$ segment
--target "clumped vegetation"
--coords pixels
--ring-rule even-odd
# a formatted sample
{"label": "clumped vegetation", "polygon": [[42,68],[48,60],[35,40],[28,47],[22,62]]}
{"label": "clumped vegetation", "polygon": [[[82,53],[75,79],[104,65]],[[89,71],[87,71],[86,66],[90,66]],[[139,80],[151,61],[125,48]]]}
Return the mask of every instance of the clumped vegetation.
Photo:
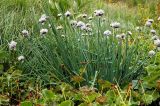
{"label": "clumped vegetation", "polygon": [[129,0],[125,1],[103,0],[50,0],[46,1],[40,0],[1,0],[0,5],[0,67],[0,105],[40,106],[113,106],[140,106],[153,105],[158,106],[160,97],[160,48],[159,29],[160,25],[159,2],[155,0],[151,1],[143,0]]}

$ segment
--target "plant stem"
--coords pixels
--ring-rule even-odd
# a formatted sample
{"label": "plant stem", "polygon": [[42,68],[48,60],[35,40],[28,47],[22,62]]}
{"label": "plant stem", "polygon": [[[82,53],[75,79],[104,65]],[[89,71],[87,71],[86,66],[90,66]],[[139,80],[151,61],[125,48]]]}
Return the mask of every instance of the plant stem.
{"label": "plant stem", "polygon": [[96,82],[96,79],[98,75],[98,71],[96,71],[94,79],[91,86],[91,89],[93,89]]}

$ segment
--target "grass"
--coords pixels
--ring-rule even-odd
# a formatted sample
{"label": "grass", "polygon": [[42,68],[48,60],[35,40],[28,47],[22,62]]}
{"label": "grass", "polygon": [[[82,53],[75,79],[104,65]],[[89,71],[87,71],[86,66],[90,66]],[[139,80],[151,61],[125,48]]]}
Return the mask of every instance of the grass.
{"label": "grass", "polygon": [[[104,38],[102,30],[103,31],[108,28],[111,30],[113,29],[109,28],[109,24],[110,23],[115,20],[109,20],[105,22],[106,26],[105,25],[101,26],[102,20],[97,18],[90,23],[93,25],[98,25],[93,28],[92,37],[88,36],[84,37],[81,37],[82,32],[79,30],[73,30],[69,24],[68,26],[69,20],[64,18],[64,21],[59,22],[58,24],[64,23],[66,24],[62,24],[65,29],[64,31],[58,31],[58,33],[54,27],[58,26],[55,21],[51,21],[52,25],[55,25],[50,31],[52,32],[48,34],[48,38],[42,39],[44,38],[39,37],[39,31],[43,26],[41,26],[35,29],[33,27],[33,32],[31,32],[37,36],[35,38],[34,35],[31,35],[30,42],[22,38],[23,39],[18,42],[22,45],[23,50],[18,54],[26,54],[27,60],[24,64],[22,69],[28,73],[32,75],[39,76],[43,78],[41,79],[47,80],[48,78],[48,74],[52,73],[54,78],[56,76],[60,81],[60,78],[63,82],[63,80],[70,81],[70,77],[71,78],[75,75],[80,75],[79,70],[84,67],[86,67],[86,71],[84,76],[87,83],[88,83],[93,79],[91,78],[95,75],[95,71],[99,73],[100,78],[113,82],[114,77],[116,81],[121,82],[120,78],[121,79],[125,78],[124,76],[130,77],[132,79],[133,78],[129,76],[133,73],[128,70],[128,72],[123,73],[123,71],[129,69],[130,65],[133,64],[137,64],[137,60],[134,61],[130,59],[133,57],[127,58],[126,59],[123,55],[123,51],[128,51],[129,53],[128,55],[138,51],[137,49],[138,48],[133,46],[134,49],[128,47],[124,47],[126,50],[122,51],[123,47],[122,46],[124,45],[118,46],[118,41],[111,39],[110,40],[108,44],[106,43],[108,42],[106,38]],[[122,25],[122,29],[115,32],[116,33],[112,36],[116,36],[116,34],[124,32],[125,27],[127,27],[127,25]],[[84,65],[80,65],[81,62],[88,62],[88,64]],[[63,38],[59,36],[63,34],[68,38]],[[115,41],[115,47],[110,44]],[[65,69],[61,69],[61,65],[64,65]],[[118,62],[116,58],[116,53],[118,53],[117,56],[118,54]],[[79,45],[78,39],[82,40]],[[100,47],[105,47],[106,46],[107,47],[101,50]],[[127,46],[128,41],[124,42]],[[136,69],[130,69],[132,70],[139,71]],[[124,74],[125,75],[117,76],[120,74]],[[121,16],[119,16],[119,21],[121,18]],[[122,70],[118,68],[123,67]],[[114,13],[117,15],[120,13]],[[28,47],[26,46],[31,46],[32,48]],[[109,61],[105,60],[109,58]],[[122,64],[124,66],[118,66]],[[105,67],[109,67],[106,70]],[[49,26],[47,24],[45,27]],[[50,70],[48,71],[46,73],[46,70]],[[105,73],[107,75],[102,75]],[[96,39],[98,39],[98,43],[97,41]],[[112,51],[114,55],[112,55]],[[128,63],[128,65],[125,64]],[[46,74],[46,76],[43,75]],[[54,42],[49,42],[52,41]],[[54,51],[49,51],[52,50]],[[38,63],[36,62],[39,61]],[[104,62],[106,61],[107,63]],[[127,63],[122,63],[125,62]],[[69,77],[64,77],[67,76]]]}
{"label": "grass", "polygon": [[[22,1],[16,1],[16,2],[10,1],[9,5],[2,5],[2,9],[4,13],[7,18],[3,17],[5,19],[1,25],[6,28],[1,29],[3,33],[3,39],[1,39],[1,43],[5,45],[12,40],[16,40],[18,43],[18,49],[15,55],[25,55],[26,59],[25,63],[18,65],[24,72],[32,76],[40,77],[46,81],[49,81],[48,77],[51,73],[55,79],[69,82],[72,77],[80,74],[79,70],[85,67],[85,71],[83,76],[88,84],[93,78],[96,72],[98,72],[99,77],[106,80],[112,81],[124,82],[122,81],[125,77],[133,79],[134,75],[132,77],[133,70],[135,71],[134,73],[138,72],[139,68],[141,69],[137,62],[140,61],[134,58],[138,58],[136,54],[143,48],[138,48],[139,44],[135,45],[128,46],[128,42],[132,39],[129,37],[119,46],[117,40],[113,39],[107,39],[103,36],[103,32],[107,29],[112,30],[114,37],[116,34],[125,33],[130,30],[132,31],[135,27],[134,22],[129,20],[135,20],[136,16],[128,17],[135,12],[133,11],[129,12],[127,6],[117,6],[120,4],[114,4],[114,5],[98,3],[96,8],[101,7],[106,7],[106,21],[102,23],[102,19],[96,18],[90,23],[93,27],[93,31],[91,36],[80,36],[85,32],[75,29],[77,30],[72,29],[68,23],[70,23],[70,19],[63,18],[63,20],[55,19],[51,19],[46,25],[42,26],[38,23],[38,19],[42,13],[48,12],[47,14],[52,18],[52,12],[60,13],[64,13],[69,6],[68,2],[63,2],[65,1],[58,2],[60,7],[56,8],[52,6],[48,8],[43,8],[46,3],[35,1],[33,2],[34,6],[31,6],[30,2]],[[44,39],[39,36],[39,30],[42,28],[48,28],[48,23],[52,24],[52,29],[49,29],[49,34]],[[109,24],[115,21],[122,23],[120,30],[116,30],[110,28]],[[21,36],[21,31],[24,29],[29,30],[31,36],[26,39]],[[76,20],[76,19],[84,21],[87,23],[87,20],[76,18],[81,10],[75,11],[75,15],[71,18]],[[65,29],[62,31],[58,31],[54,28],[61,24]],[[11,10],[7,10],[14,7],[13,6],[17,6],[14,11],[11,11],[11,13],[5,13]],[[89,15],[93,15],[94,8],[90,11]],[[62,7],[60,3],[64,3],[66,7]],[[138,66],[132,69],[131,66],[134,65],[133,64]],[[59,35],[66,35],[65,39]],[[47,7],[54,2],[50,2],[46,7]],[[137,42],[136,38],[134,38],[133,42]],[[87,63],[83,65],[79,64],[84,62]],[[115,46],[111,45],[113,41],[115,44]],[[3,4],[7,3],[6,1],[2,1]],[[77,3],[78,4],[80,9],[81,5]],[[24,11],[20,11],[21,8]],[[10,14],[10,17],[6,16]],[[106,48],[100,48],[104,46]],[[131,56],[129,54],[135,54]],[[80,39],[80,42],[77,40]],[[11,64],[15,65],[16,63]],[[36,8],[39,7],[39,9]]]}
{"label": "grass", "polygon": [[[101,89],[101,85],[98,81],[108,81],[109,85],[118,85],[118,88],[113,89],[120,94],[118,94],[123,105],[129,99],[123,99],[123,93],[120,87],[125,87],[134,80],[141,80],[146,73],[145,69],[150,63],[151,59],[153,59],[155,65],[157,57],[150,58],[147,53],[151,50],[158,52],[151,39],[152,36],[149,30],[158,28],[159,24],[158,24],[156,12],[158,12],[155,7],[156,1],[154,1],[152,5],[138,3],[138,6],[130,8],[129,5],[123,2],[113,3],[105,3],[99,0],[94,1],[90,0],[83,1],[81,0],[74,1],[61,0],[45,2],[40,0],[26,1],[28,0],[2,0],[0,3],[0,25],[1,37],[0,41],[1,45],[1,65],[2,73],[0,74],[2,79],[1,82],[4,82],[2,86],[2,92],[8,92],[5,89],[6,85],[11,96],[14,95],[14,88],[19,89],[19,84],[11,81],[17,80],[21,82],[30,81],[34,90],[31,91],[41,92],[43,88],[65,82],[71,85],[75,88],[79,88],[86,85],[90,88],[95,88]],[[89,31],[82,30],[70,24],[71,20],[81,21],[88,25],[93,30]],[[103,17],[98,17],[94,16],[94,11],[97,9],[104,9],[105,13]],[[46,14],[49,18],[45,24],[38,23],[38,21],[42,14]],[[17,41],[16,51],[9,50],[8,45],[12,40]],[[150,28],[145,26],[145,22],[152,17],[156,20],[155,21]],[[120,23],[120,28],[112,28],[110,24],[116,21]],[[44,28],[48,28],[48,33],[42,36],[39,31]],[[25,38],[22,34],[23,29],[29,30],[29,36]],[[17,57],[23,54],[25,58],[24,62],[17,61]],[[104,32],[109,29],[112,33],[110,36],[105,36]],[[64,15],[67,10],[72,14],[69,18]],[[87,13],[87,18],[80,17],[83,13]],[[138,25],[141,29],[141,31],[135,30]],[[62,90],[63,99],[67,100]],[[90,16],[93,16],[92,20],[86,19]],[[56,15],[60,13],[62,13],[61,18]],[[144,94],[147,99],[142,102],[146,102],[149,97]],[[63,29],[56,29],[61,25]],[[129,35],[128,30],[133,33]],[[121,38],[117,38],[119,34]],[[21,100],[21,96],[17,98]],[[122,38],[123,33],[124,33],[124,38]],[[27,86],[22,84],[22,87]],[[28,89],[26,92],[30,92]]]}

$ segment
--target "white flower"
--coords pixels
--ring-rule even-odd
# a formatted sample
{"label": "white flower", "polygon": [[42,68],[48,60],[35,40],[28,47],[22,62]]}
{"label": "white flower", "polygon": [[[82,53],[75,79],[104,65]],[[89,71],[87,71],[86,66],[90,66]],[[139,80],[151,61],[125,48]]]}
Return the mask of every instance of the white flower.
{"label": "white flower", "polygon": [[125,36],[127,36],[123,33],[115,36],[117,37],[115,38],[120,39],[125,39]]}
{"label": "white flower", "polygon": [[132,35],[132,32],[130,31],[126,32],[129,34],[127,35]]}
{"label": "white flower", "polygon": [[7,45],[9,45],[9,49],[12,50],[16,50],[16,48],[17,42],[13,41],[12,41]]}
{"label": "white flower", "polygon": [[63,15],[60,13],[56,16],[61,17]]}
{"label": "white flower", "polygon": [[160,51],[160,47],[157,47],[157,50]]}
{"label": "white flower", "polygon": [[158,39],[156,40],[154,40],[154,45],[158,47],[160,47],[160,40]]}
{"label": "white flower", "polygon": [[160,15],[158,18],[158,21],[160,21]]}
{"label": "white flower", "polygon": [[103,18],[102,21],[106,21],[106,18]]}
{"label": "white flower", "polygon": [[82,33],[81,36],[88,36],[88,34],[86,33]]}
{"label": "white flower", "polygon": [[85,25],[80,27],[82,31],[83,30],[89,32],[90,32],[92,31],[93,30]]}
{"label": "white flower", "polygon": [[55,29],[60,30],[64,29],[63,28],[63,26],[59,26]]}
{"label": "white flower", "polygon": [[150,50],[148,54],[149,56],[150,57],[151,57],[155,55],[156,54],[155,51],[151,50],[151,52]]}
{"label": "white flower", "polygon": [[141,28],[139,27],[134,28],[137,30],[135,31],[141,31]]}
{"label": "white flower", "polygon": [[48,27],[51,28],[51,24],[48,24]]}
{"label": "white flower", "polygon": [[88,17],[87,16],[87,14],[82,14],[81,16],[84,18]]}
{"label": "white flower", "polygon": [[40,17],[43,18],[47,18],[45,19],[49,18],[46,14],[44,14]]}
{"label": "white flower", "polygon": [[48,29],[41,29],[40,32],[41,35],[46,35],[44,34],[48,33]]}
{"label": "white flower", "polygon": [[155,40],[159,39],[159,37],[155,35],[156,36],[152,36],[152,38],[150,39]]}
{"label": "white flower", "polygon": [[87,29],[86,25],[84,25],[80,27],[82,31],[83,30],[86,30]]}
{"label": "white flower", "polygon": [[66,35],[62,35],[60,36],[64,38],[65,36]]}
{"label": "white flower", "polygon": [[18,61],[22,61],[26,58],[22,55],[18,57]]}
{"label": "white flower", "polygon": [[113,33],[109,30],[106,30],[106,32],[105,30],[103,34],[106,36],[108,36],[112,34]]}
{"label": "white flower", "polygon": [[71,14],[68,10],[65,14],[66,18],[67,17],[71,16]]}
{"label": "white flower", "polygon": [[127,34],[122,33],[121,35],[121,39],[125,39],[126,35]]}
{"label": "white flower", "polygon": [[91,15],[88,19],[88,20],[92,20],[93,18]]}
{"label": "white flower", "polygon": [[120,27],[120,23],[118,22],[113,22],[109,25],[114,28],[119,28]]}
{"label": "white flower", "polygon": [[149,22],[153,23],[155,21],[152,19],[148,19],[148,23]]}
{"label": "white flower", "polygon": [[72,26],[76,26],[77,25],[77,21],[73,20],[71,20],[70,23]]}
{"label": "white flower", "polygon": [[85,26],[85,23],[81,21],[80,21],[78,22],[77,23],[77,27],[80,27]]}
{"label": "white flower", "polygon": [[25,37],[29,36],[29,32],[27,30],[23,30],[22,33],[24,37]]}
{"label": "white flower", "polygon": [[150,27],[152,24],[152,22],[148,21],[144,24],[148,27]]}
{"label": "white flower", "polygon": [[116,35],[117,40],[118,39],[121,39],[121,35]]}
{"label": "white flower", "polygon": [[149,31],[154,35],[156,34],[156,30],[151,29],[153,30]]}
{"label": "white flower", "polygon": [[88,27],[87,26],[86,31],[91,32],[92,32],[92,28]]}
{"label": "white flower", "polygon": [[86,24],[87,27],[91,27],[91,24],[89,23]]}
{"label": "white flower", "polygon": [[100,9],[99,10],[95,10],[94,13],[95,16],[103,16],[104,14],[104,10]]}
{"label": "white flower", "polygon": [[150,27],[154,21],[153,19],[148,19],[145,24],[145,26]]}
{"label": "white flower", "polygon": [[39,22],[42,23],[46,22],[46,18],[41,18],[40,17]]}
{"label": "white flower", "polygon": [[43,24],[47,21],[47,20],[49,17],[45,15],[47,14],[44,14],[40,17],[39,22]]}

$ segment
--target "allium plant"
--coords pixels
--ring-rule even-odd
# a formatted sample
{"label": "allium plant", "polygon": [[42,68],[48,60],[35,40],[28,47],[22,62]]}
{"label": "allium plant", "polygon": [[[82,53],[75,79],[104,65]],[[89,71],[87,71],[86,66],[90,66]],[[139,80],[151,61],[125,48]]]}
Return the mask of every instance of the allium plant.
{"label": "allium plant", "polygon": [[[51,77],[56,80],[61,81],[71,82],[71,79],[76,76],[80,76],[84,79],[83,82],[85,84],[96,84],[96,79],[100,79],[107,80],[113,83],[117,83],[121,84],[129,82],[134,79],[137,79],[140,74],[143,73],[143,67],[145,63],[145,60],[154,55],[154,54],[151,50],[148,56],[148,50],[146,53],[146,49],[143,44],[144,43],[143,39],[140,39],[138,35],[131,35],[137,30],[131,31],[121,31],[122,25],[118,22],[109,21],[110,23],[103,21],[104,15],[104,10],[98,10],[93,14],[100,14],[100,18],[95,15],[91,22],[86,17],[84,23],[83,21],[70,18],[67,18],[69,13],[70,12],[66,12],[64,18],[60,24],[52,19],[45,20],[44,25],[39,29],[40,33],[37,38],[31,37],[32,41],[30,48],[25,48],[29,51],[28,55],[25,55],[26,59],[23,63],[23,67],[26,72],[30,71],[32,73],[37,76],[41,76],[42,79],[49,81]],[[49,23],[51,29],[43,29],[46,23],[47,27]],[[44,39],[40,36],[48,34]],[[60,25],[64,28],[55,27]],[[50,15],[46,13],[48,16]]]}

